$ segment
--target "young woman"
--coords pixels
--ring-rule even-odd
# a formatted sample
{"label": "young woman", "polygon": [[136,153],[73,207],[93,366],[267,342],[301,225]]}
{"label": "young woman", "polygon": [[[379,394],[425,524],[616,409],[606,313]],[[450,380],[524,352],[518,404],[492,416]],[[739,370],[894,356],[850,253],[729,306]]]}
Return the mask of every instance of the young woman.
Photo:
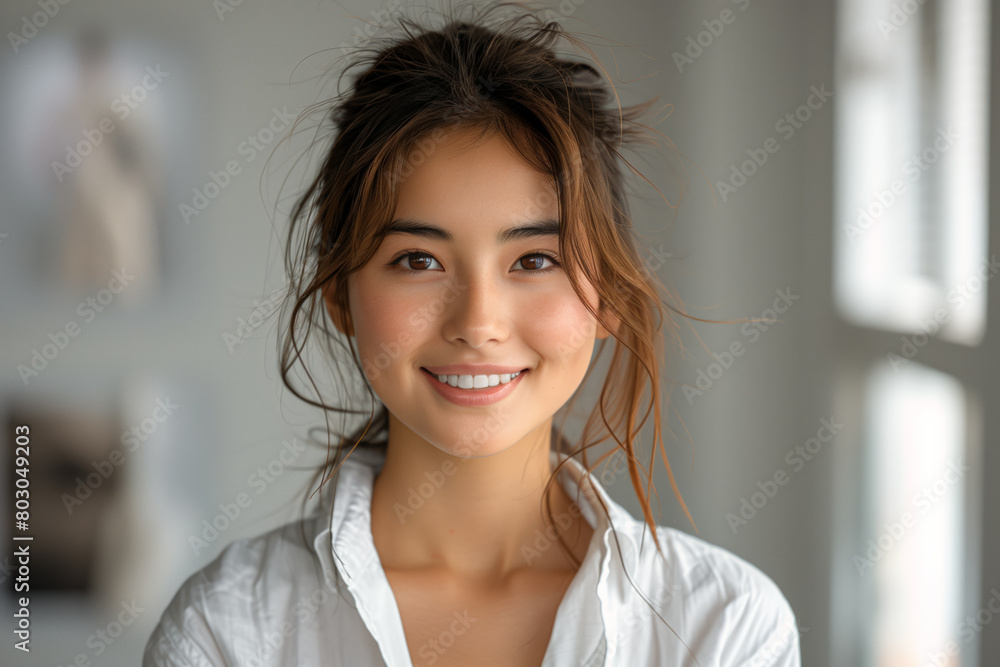
{"label": "young woman", "polygon": [[[640,479],[640,397],[649,384],[656,444],[661,451],[659,375],[665,343],[653,311],[663,315],[658,287],[640,259],[629,219],[619,149],[642,135],[637,118],[650,104],[620,110],[595,66],[556,55],[557,41],[580,42],[529,10],[498,18],[509,7],[498,6],[436,29],[402,20],[403,34],[356,60],[362,71],[329,111],[336,133],[317,175],[293,211],[286,262],[292,289],[290,317],[282,358],[282,379],[295,394],[329,412],[358,413],[344,405],[361,393],[370,401],[363,424],[340,440],[325,468],[320,504],[309,517],[257,537],[236,541],[180,588],[148,642],[143,665],[308,665],[569,666],[752,665],[799,666],[798,632],[792,610],[774,582],[747,562],[684,532],[656,524]],[[288,379],[313,324],[338,368],[334,344],[342,345],[359,373],[332,404],[305,396]],[[555,414],[573,401],[612,337],[615,343],[599,400],[575,445],[554,428]],[[612,439],[605,456],[621,460],[643,507],[644,521],[637,520],[607,495],[587,462],[587,449]]]}

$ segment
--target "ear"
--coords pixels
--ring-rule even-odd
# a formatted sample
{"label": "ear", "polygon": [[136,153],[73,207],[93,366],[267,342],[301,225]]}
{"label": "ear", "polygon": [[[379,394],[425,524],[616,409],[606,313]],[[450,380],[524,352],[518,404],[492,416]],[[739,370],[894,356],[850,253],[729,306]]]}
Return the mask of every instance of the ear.
{"label": "ear", "polygon": [[604,339],[612,335],[612,331],[617,331],[619,321],[617,316],[612,313],[602,304],[599,311],[605,318],[609,320],[608,325],[612,328],[610,330],[604,326],[598,320],[596,338],[599,339]]}
{"label": "ear", "polygon": [[336,285],[334,280],[330,279],[322,289],[323,299],[328,312],[336,328],[342,333],[349,337],[354,335],[353,324],[351,321],[349,310],[341,308],[340,304],[338,304],[335,297]]}

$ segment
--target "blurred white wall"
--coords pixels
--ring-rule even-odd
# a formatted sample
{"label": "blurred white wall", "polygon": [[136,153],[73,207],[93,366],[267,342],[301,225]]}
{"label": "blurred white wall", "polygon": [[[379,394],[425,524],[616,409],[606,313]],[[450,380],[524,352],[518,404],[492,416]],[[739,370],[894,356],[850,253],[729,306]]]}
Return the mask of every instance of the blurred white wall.
{"label": "blurred white wall", "polygon": [[[33,651],[27,657],[3,641],[0,662],[21,665],[68,665],[81,653],[100,665],[134,665],[163,607],[184,578],[210,561],[225,544],[296,518],[298,505],[288,501],[305,487],[307,475],[287,470],[216,540],[196,554],[187,541],[192,528],[249,488],[248,478],[320,417],[279,385],[273,319],[231,350],[225,342],[258,301],[284,284],[280,258],[285,220],[269,221],[278,181],[261,181],[265,160],[277,139],[256,153],[244,142],[318,99],[317,79],[335,51],[394,3],[236,3],[220,16],[212,3],[183,0],[167,3],[97,0],[68,3],[24,44],[0,48],[1,128],[0,235],[0,394],[7,400],[119,407],[127,424],[140,424],[167,395],[178,407],[125,463],[133,505],[119,520],[136,542],[121,563],[111,596],[102,607],[85,607],[69,599],[34,595]],[[735,531],[725,517],[779,469],[790,470],[785,457],[834,418],[834,318],[831,299],[832,100],[814,96],[812,116],[789,134],[776,132],[775,124],[833,81],[833,2],[783,0],[631,2],[564,0],[542,4],[563,15],[566,28],[607,38],[594,45],[626,104],[659,95],[662,141],[636,164],[674,207],[687,180],[679,210],[668,207],[653,189],[634,180],[634,217],[649,243],[649,268],[674,287],[692,315],[710,319],[760,318],[776,303],[790,305],[767,330],[749,334],[738,324],[679,323],[687,358],[672,350],[663,388],[671,394],[665,442],[678,483],[703,538],[748,559],[777,581],[798,616],[804,665],[831,665],[830,569],[835,440],[796,472],[751,522]],[[157,292],[135,303],[117,302],[86,323],[75,308],[91,291],[72,294],[45,287],[53,214],[14,149],[26,74],[85,26],[101,26],[134,62],[170,72],[148,96],[162,130],[163,189],[157,211],[163,276]],[[71,320],[81,322],[81,333],[26,385],[15,369]],[[723,202],[714,186],[753,151],[769,146],[765,164]],[[91,635],[113,621],[132,597],[144,611],[100,656]],[[682,390],[737,341],[743,350],[705,392],[689,399]],[[655,479],[662,509],[661,521],[692,533],[659,462]],[[233,160],[241,167],[203,210],[186,221],[181,210]],[[39,6],[22,0],[0,6],[0,27],[17,33]],[[608,483],[611,495],[641,517],[627,475]],[[701,50],[689,46],[707,29],[718,32]],[[310,451],[295,464],[316,463],[322,454]]]}

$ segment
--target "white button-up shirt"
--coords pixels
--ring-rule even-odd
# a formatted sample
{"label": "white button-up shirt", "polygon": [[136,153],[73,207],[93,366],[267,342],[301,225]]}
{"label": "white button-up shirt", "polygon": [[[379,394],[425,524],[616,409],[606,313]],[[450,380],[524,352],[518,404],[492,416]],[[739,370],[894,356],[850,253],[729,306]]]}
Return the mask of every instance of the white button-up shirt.
{"label": "white button-up shirt", "polygon": [[[400,615],[371,534],[371,488],[385,458],[379,452],[357,448],[341,467],[332,512],[318,510],[310,517],[228,545],[213,562],[187,579],[168,606],[146,645],[143,667],[299,667],[311,665],[413,667]],[[556,478],[575,501],[594,531],[587,553],[558,608],[542,667],[649,667],[696,665],[692,652],[703,667],[800,667],[799,629],[789,603],[771,579],[748,562],[723,549],[674,528],[657,527],[665,559],[659,555],[645,525],[616,503],[578,461],[571,459]],[[457,614],[438,641],[418,647],[419,664],[432,665],[472,620]],[[631,585],[619,559],[619,548],[633,582],[670,627],[664,624]],[[554,543],[532,545],[535,549],[560,548]],[[552,452],[553,466],[566,456]],[[598,497],[607,508],[611,523],[600,507]]]}

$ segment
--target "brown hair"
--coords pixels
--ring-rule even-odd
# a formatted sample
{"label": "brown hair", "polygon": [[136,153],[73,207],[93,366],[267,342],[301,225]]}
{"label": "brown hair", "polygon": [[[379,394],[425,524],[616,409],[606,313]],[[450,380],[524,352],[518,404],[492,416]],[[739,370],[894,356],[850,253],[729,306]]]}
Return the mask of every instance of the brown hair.
{"label": "brown hair", "polygon": [[[656,278],[645,268],[636,246],[620,162],[637,174],[620,149],[638,143],[648,128],[637,121],[655,100],[624,108],[596,65],[558,57],[554,49],[561,38],[593,55],[580,39],[518,3],[492,3],[468,21],[448,14],[445,26],[433,30],[400,16],[401,35],[372,41],[375,46],[360,46],[340,77],[353,68],[362,69],[345,95],[310,107],[303,114],[323,109],[335,135],[317,174],[292,209],[285,260],[291,310],[280,349],[282,382],[299,398],[324,410],[329,428],[329,413],[368,414],[367,423],[348,434],[340,434],[335,453],[313,476],[326,482],[355,447],[385,448],[389,414],[362,379],[352,385],[367,388],[372,407],[366,412],[324,403],[310,373],[305,370],[319,401],[302,394],[288,377],[303,355],[311,327],[316,325],[338,372],[334,342],[348,351],[359,373],[365,371],[350,346],[350,337],[331,330],[330,323],[351,334],[346,278],[373,257],[393,213],[399,184],[435,147],[442,130],[463,127],[501,135],[530,165],[553,176],[560,214],[559,240],[561,261],[577,294],[588,307],[576,275],[581,272],[599,293],[600,305],[594,315],[616,340],[598,404],[588,417],[577,448],[573,452],[562,431],[580,391],[568,403],[553,446],[572,456],[580,454],[588,471],[587,450],[612,438],[616,445],[593,465],[623,451],[630,477],[659,552],[660,544],[649,498],[653,479],[642,489],[634,442],[652,409],[654,446],[645,472],[650,475],[658,447],[675,494],[690,522],[695,525],[674,479],[662,442],[660,376],[664,347],[662,326],[665,319],[676,342],[675,321],[662,308],[691,318],[662,299]],[[586,382],[610,339],[603,339],[582,384]],[[517,8],[514,16],[492,21],[501,8]],[[648,383],[650,400],[639,420],[640,403]],[[336,306],[340,321],[333,323],[324,298]],[[565,460],[554,471],[545,488],[546,507],[549,490]],[[573,561],[579,563],[559,534],[559,543]],[[338,395],[348,400],[353,394],[349,388]]]}

